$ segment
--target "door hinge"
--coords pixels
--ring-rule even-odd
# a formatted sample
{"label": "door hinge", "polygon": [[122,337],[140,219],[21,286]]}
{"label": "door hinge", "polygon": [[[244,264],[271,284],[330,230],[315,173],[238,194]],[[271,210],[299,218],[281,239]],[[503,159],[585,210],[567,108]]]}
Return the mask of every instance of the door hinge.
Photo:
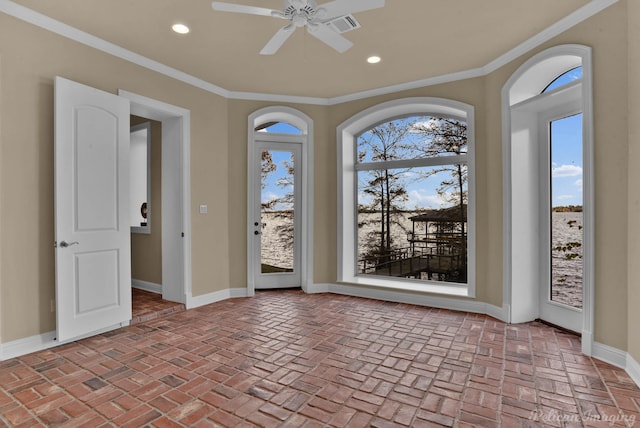
{"label": "door hinge", "polygon": [[181,236],[183,239],[185,235],[184,236],[184,232],[183,233],[182,231]]}

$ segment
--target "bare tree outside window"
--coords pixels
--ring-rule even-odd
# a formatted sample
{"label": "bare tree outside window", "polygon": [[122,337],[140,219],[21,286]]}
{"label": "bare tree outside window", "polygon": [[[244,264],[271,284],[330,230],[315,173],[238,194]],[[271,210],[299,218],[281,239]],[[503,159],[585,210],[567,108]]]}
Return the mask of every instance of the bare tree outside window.
{"label": "bare tree outside window", "polygon": [[[468,170],[465,155],[467,151],[467,124],[460,120],[442,117],[414,116],[389,121],[376,126],[361,134],[357,139],[358,181],[358,268],[359,273],[452,282],[466,282],[466,212],[468,193]],[[439,158],[436,162],[424,161]]]}

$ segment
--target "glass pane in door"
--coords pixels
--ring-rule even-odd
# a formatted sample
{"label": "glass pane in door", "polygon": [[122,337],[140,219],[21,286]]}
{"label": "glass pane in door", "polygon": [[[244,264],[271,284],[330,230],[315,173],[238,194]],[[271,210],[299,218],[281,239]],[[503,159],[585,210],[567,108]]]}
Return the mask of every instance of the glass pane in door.
{"label": "glass pane in door", "polygon": [[582,198],[583,194],[582,171],[582,114],[578,114],[550,122],[550,129],[551,195],[551,288],[550,297],[551,301],[577,308],[582,308],[583,261],[582,257],[583,243],[583,227]]}
{"label": "glass pane in door", "polygon": [[261,273],[266,274],[273,273],[294,272],[295,239],[294,230],[294,220],[295,216],[294,205],[295,198],[294,163],[294,152],[286,150],[261,150]]}

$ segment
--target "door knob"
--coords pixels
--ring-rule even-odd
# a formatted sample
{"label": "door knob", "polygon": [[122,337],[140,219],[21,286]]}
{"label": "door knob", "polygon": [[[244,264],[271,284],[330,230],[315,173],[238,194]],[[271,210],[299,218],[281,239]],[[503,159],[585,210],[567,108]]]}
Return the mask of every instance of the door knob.
{"label": "door knob", "polygon": [[65,248],[74,245],[78,244],[80,243],[76,241],[68,243],[65,241],[61,241],[59,245],[61,246],[59,247]]}

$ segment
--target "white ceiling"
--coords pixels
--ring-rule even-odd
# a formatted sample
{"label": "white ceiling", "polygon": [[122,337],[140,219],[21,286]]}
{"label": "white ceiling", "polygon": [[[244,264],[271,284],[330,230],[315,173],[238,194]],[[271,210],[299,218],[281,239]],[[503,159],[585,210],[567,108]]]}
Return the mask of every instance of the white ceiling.
{"label": "white ceiling", "polygon": [[[282,20],[272,18],[212,11],[210,0],[14,0],[14,4],[21,5],[109,42],[229,91],[322,98],[327,99],[484,67],[568,16],[579,15],[597,0],[387,0],[384,8],[355,14],[362,28],[344,34],[355,46],[341,55],[299,28],[274,56],[263,56],[258,53],[270,38],[283,24]],[[227,2],[278,9],[282,8],[282,0],[226,0]],[[169,28],[176,22],[186,23],[192,29],[188,35],[177,35]],[[376,65],[367,64],[366,58],[373,54],[381,56],[383,61]],[[10,1],[0,0],[6,6]]]}

